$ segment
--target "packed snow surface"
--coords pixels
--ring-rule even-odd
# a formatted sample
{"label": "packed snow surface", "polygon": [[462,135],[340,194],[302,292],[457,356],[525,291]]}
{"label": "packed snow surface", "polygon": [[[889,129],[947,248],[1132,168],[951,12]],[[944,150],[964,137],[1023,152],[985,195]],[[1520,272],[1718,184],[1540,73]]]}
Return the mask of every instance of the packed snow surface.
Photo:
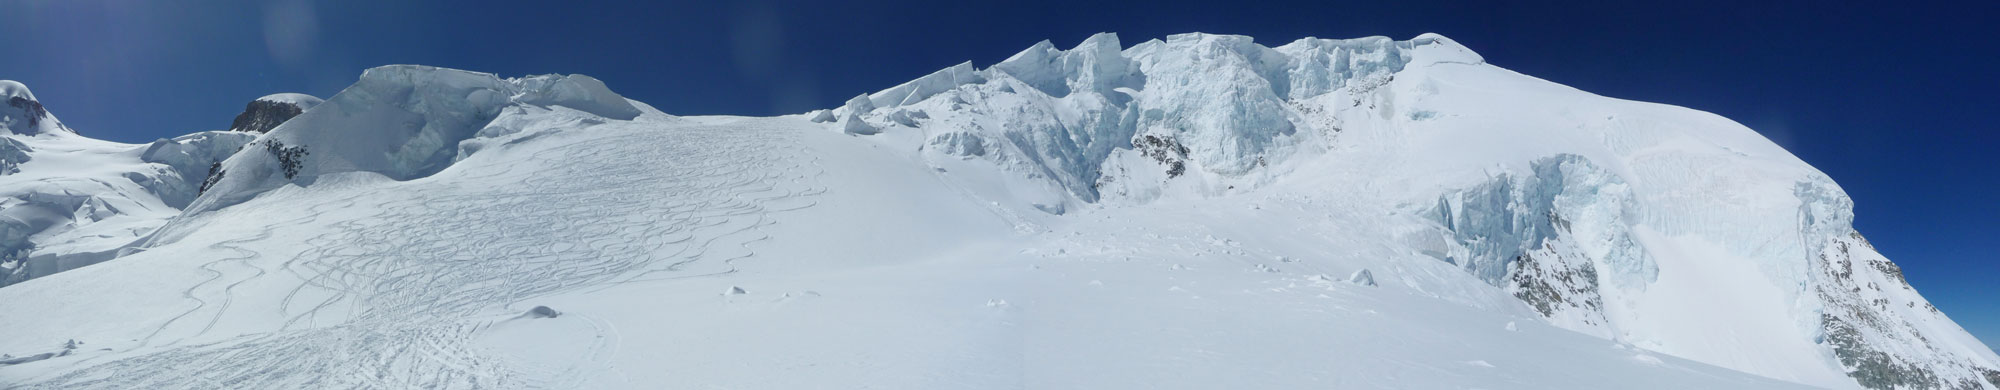
{"label": "packed snow surface", "polygon": [[[1045,41],[986,69],[965,62],[815,113],[770,118],[669,116],[581,75],[516,78],[414,65],[371,69],[349,88],[265,134],[218,150],[215,132],[160,141],[142,151],[80,137],[9,137],[34,150],[19,174],[0,177],[12,192],[30,171],[41,182],[112,174],[26,165],[62,159],[123,162],[103,169],[200,164],[198,198],[136,197],[152,214],[116,240],[116,259],[0,288],[0,383],[25,388],[1591,388],[2000,388],[2000,359],[1927,303],[1851,226],[1851,203],[1830,179],[1752,131],[1720,117],[1682,108],[1604,98],[1495,67],[1446,37],[1306,39],[1271,48],[1239,35],[1185,34],[1128,46],[1102,33],[1066,51]],[[64,203],[5,215],[39,230],[81,219]]]}

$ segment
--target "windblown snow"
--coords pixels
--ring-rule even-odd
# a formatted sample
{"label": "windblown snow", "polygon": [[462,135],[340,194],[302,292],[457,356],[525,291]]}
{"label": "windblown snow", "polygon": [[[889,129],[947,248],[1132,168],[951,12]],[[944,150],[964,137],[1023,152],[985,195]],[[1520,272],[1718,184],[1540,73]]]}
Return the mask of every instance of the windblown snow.
{"label": "windblown snow", "polygon": [[380,66],[328,100],[281,94],[254,100],[299,108],[295,115],[253,115],[265,130],[204,132],[138,146],[91,140],[63,127],[20,83],[0,83],[11,105],[0,108],[0,249],[10,284],[0,289],[0,384],[24,388],[1921,388],[2000,390],[2000,358],[1929,304],[1852,226],[1852,203],[1831,179],[1751,130],[1714,114],[1602,97],[1498,68],[1447,37],[1304,39],[1270,48],[1241,35],[1183,34],[1126,46],[1113,34],[1098,34],[1065,51],[1045,41],[985,69],[964,62],[823,111],[779,117],[676,117],[623,97],[588,75],[513,77],[422,66]]}

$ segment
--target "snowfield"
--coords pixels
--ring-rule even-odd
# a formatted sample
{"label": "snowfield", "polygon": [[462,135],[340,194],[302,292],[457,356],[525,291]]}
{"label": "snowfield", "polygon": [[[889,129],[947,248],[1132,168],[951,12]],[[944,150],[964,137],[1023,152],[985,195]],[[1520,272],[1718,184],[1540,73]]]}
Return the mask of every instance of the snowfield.
{"label": "snowfield", "polygon": [[[964,63],[823,111],[779,117],[678,117],[617,95],[601,81],[580,75],[515,78],[415,65],[373,68],[349,89],[313,105],[264,133],[197,133],[236,141],[166,158],[64,132],[19,130],[28,110],[8,114],[9,140],[33,150],[17,174],[0,175],[0,214],[29,252],[74,246],[105,259],[23,277],[0,290],[0,384],[22,388],[1894,388],[2000,389],[2000,358],[1929,305],[1851,226],[1851,203],[1826,176],[1736,122],[1683,108],[1605,98],[1504,70],[1443,36],[1302,41],[1270,48],[1240,36],[1185,34],[1128,46],[1102,33],[1067,51],[1044,42],[984,70]],[[199,167],[173,176],[199,196],[114,182],[107,189],[60,183],[147,167]],[[51,192],[119,206],[122,232],[88,240],[51,238],[90,230],[80,206],[30,202]]]}

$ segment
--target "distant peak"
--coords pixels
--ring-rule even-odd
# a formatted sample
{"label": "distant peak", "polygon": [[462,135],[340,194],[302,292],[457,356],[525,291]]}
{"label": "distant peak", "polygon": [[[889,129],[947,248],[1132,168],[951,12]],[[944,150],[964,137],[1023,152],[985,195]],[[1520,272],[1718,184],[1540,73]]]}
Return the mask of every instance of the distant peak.
{"label": "distant peak", "polygon": [[0,80],[0,103],[5,103],[0,108],[0,134],[12,134],[29,135],[74,133],[48,112],[26,85],[17,81],[9,80]]}

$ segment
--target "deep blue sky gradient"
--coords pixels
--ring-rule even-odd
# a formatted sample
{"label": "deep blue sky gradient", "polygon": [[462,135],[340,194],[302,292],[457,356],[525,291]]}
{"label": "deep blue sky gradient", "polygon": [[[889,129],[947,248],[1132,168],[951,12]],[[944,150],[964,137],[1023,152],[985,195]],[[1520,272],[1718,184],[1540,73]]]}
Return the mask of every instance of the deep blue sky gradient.
{"label": "deep blue sky gradient", "polygon": [[1119,32],[1126,45],[1175,33],[1198,31],[1251,35],[1272,46],[1307,36],[1338,38],[1381,35],[1405,39],[1427,31],[1445,34],[1479,52],[1493,64],[1607,96],[1680,105],[1714,112],[1751,126],[1835,178],[1856,201],[1858,228],[1903,268],[1909,280],[1952,317],[1990,345],[2000,343],[2000,263],[1993,260],[2000,232],[2000,169],[1993,157],[2000,144],[2000,71],[2000,2],[1685,2],[1634,4],[1574,4],[1377,1],[1149,1],[1126,4],[1023,1],[831,2],[702,2],[348,1],[0,1],[0,78],[24,81],[65,122],[91,136],[133,143],[223,127],[254,97],[276,92],[303,92],[326,98],[353,81],[365,67],[401,63],[427,64],[503,74],[584,73],[603,79],[616,91],[674,114],[782,114],[836,105],[849,96],[885,88],[965,60],[984,67],[1046,38],[1065,48],[1098,31]]}

